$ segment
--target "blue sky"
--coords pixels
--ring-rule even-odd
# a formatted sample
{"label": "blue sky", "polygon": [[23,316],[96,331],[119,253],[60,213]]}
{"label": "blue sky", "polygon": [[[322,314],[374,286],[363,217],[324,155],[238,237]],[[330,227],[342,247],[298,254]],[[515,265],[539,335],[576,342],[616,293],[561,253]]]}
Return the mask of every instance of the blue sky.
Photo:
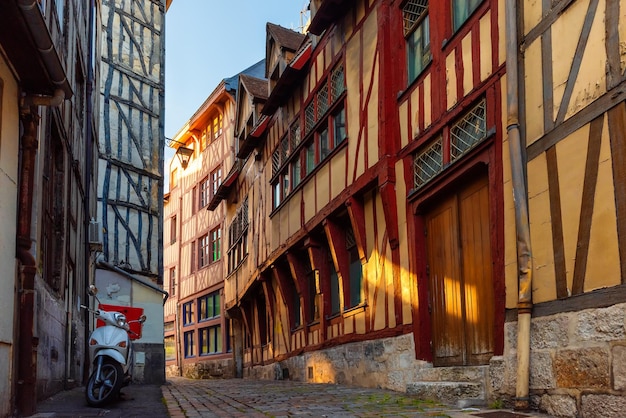
{"label": "blue sky", "polygon": [[[195,112],[221,80],[237,73],[264,58],[265,54],[265,26],[268,21],[295,30],[301,25],[300,12],[308,5],[308,0],[272,0],[264,2],[256,0],[173,0],[166,16],[165,114],[165,137],[172,138]],[[171,155],[166,148],[166,161]]]}

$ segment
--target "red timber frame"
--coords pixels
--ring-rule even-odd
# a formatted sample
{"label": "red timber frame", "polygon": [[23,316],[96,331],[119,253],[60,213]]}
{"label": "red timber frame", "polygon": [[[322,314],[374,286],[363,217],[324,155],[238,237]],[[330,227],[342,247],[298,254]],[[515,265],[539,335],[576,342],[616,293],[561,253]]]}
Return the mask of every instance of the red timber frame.
{"label": "red timber frame", "polygon": [[[412,192],[410,186],[407,198],[407,221],[409,253],[409,268],[416,283],[416,291],[412,300],[413,327],[417,359],[433,361],[431,318],[429,310],[429,288],[427,272],[426,241],[424,234],[424,208],[440,198],[445,191],[468,175],[478,171],[487,172],[489,181],[490,217],[492,224],[490,235],[493,271],[495,305],[494,338],[494,355],[502,355],[504,346],[505,295],[504,272],[504,225],[502,157],[503,124],[502,81],[505,71],[504,65],[499,65],[499,51],[498,14],[505,12],[498,9],[498,0],[484,0],[456,33],[452,32],[450,1],[441,2],[429,10],[432,60],[425,69],[394,103],[396,111],[400,102],[407,101],[410,113],[411,104],[407,94],[417,90],[419,101],[417,126],[412,126],[416,121],[408,118],[408,132],[421,132],[398,155],[404,162],[404,176],[407,185],[413,184],[413,155],[417,149],[440,134],[449,138],[451,124],[483,96],[486,101],[486,128],[489,136],[461,159],[446,169],[417,192]],[[463,56],[461,41],[469,32],[473,41],[471,49],[472,57],[473,89],[463,97]],[[455,59],[458,103],[448,111],[446,88],[446,57],[453,52]],[[403,46],[402,51],[382,56],[387,62],[381,63],[381,69],[395,65],[399,68],[406,68],[405,41],[401,32],[391,30],[392,44]],[[492,45],[479,45],[479,20],[490,10]],[[479,60],[481,48],[491,48],[493,73],[481,82]],[[402,27],[401,0],[392,0],[392,5],[396,10],[390,15],[395,27]],[[424,106],[430,104],[432,124],[426,130],[424,124]],[[425,97],[423,81],[428,73],[431,77],[431,97]],[[407,86],[407,73],[403,70],[401,85]],[[389,90],[393,81],[385,78],[388,84],[382,90]]]}

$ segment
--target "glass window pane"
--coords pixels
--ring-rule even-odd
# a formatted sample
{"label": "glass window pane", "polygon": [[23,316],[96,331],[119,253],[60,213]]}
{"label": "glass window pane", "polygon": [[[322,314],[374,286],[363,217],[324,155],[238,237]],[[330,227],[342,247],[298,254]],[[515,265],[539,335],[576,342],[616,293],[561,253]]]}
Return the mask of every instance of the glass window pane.
{"label": "glass window pane", "polygon": [[335,147],[344,141],[346,137],[345,120],[345,109],[341,108],[334,116],[333,121],[334,143]]}
{"label": "glass window pane", "polygon": [[307,176],[310,173],[314,170],[315,166],[315,151],[314,144],[313,142],[309,144],[308,144],[306,148],[306,167],[305,167]]}
{"label": "glass window pane", "polygon": [[331,148],[331,147],[329,143],[328,131],[329,130],[325,129],[321,131],[320,131],[318,135],[319,136],[320,160],[321,161],[322,161],[330,154]]}

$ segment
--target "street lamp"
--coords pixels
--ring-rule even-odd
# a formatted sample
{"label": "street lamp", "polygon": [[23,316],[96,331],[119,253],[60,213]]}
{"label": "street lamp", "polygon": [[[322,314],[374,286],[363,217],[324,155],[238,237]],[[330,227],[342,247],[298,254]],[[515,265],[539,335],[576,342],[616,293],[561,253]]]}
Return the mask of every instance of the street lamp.
{"label": "street lamp", "polygon": [[174,148],[177,144],[178,146],[175,154],[178,158],[180,162],[183,169],[187,169],[186,168],[193,154],[193,149],[186,147],[184,143],[175,140],[170,138],[166,138],[167,146]]}
{"label": "street lamp", "polygon": [[193,149],[188,148],[183,146],[181,146],[177,148],[176,154],[180,161],[182,167],[184,170],[187,166],[193,153]]}

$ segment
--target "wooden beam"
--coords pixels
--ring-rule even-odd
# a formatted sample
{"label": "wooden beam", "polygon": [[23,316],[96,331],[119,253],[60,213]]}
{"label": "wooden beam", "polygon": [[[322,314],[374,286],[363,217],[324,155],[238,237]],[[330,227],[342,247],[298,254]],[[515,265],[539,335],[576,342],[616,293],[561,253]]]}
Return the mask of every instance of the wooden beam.
{"label": "wooden beam", "polygon": [[626,103],[622,103],[608,111],[608,125],[610,136],[610,140],[615,197],[617,226],[618,244],[620,260],[621,282],[626,284],[626,163]]}
{"label": "wooden beam", "polygon": [[549,192],[551,221],[552,229],[552,242],[553,246],[556,293],[558,298],[568,297],[567,288],[566,269],[564,243],[563,231],[562,210],[560,196],[560,189],[558,171],[558,163],[556,151],[556,147],[554,146],[546,151]]}
{"label": "wooden beam", "polygon": [[364,209],[362,198],[357,198],[356,196],[352,196],[347,200],[346,205],[355,237],[360,258],[364,263],[367,259],[366,232],[366,225]]}
{"label": "wooden beam", "polygon": [[586,274],[587,261],[591,234],[592,219],[595,199],[594,199],[597,182],[600,151],[602,139],[602,133],[604,121],[603,115],[593,120],[590,127],[589,138],[582,197],[582,201],[579,224],[578,235],[572,289],[572,295],[580,294],[584,292],[584,281]]}
{"label": "wooden beam", "polygon": [[540,139],[536,141],[527,147],[527,153],[528,161],[532,160],[546,151],[549,147],[554,145],[567,137],[574,132],[615,106],[626,100],[626,81],[623,81],[614,88],[610,90],[574,115],[558,125],[555,129],[547,133]]}

